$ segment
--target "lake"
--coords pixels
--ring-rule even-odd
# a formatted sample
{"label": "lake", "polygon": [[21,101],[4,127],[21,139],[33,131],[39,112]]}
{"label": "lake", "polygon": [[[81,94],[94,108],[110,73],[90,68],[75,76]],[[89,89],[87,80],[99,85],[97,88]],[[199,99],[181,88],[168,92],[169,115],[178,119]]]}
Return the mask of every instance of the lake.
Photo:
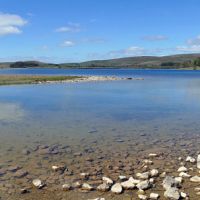
{"label": "lake", "polygon": [[[52,163],[64,162],[73,173],[69,176],[70,181],[75,180],[80,172],[95,170],[97,165],[102,165],[103,171],[105,166],[123,160],[127,157],[135,161],[138,156],[143,156],[148,152],[163,152],[168,161],[178,156],[185,156],[188,152],[192,155],[199,151],[200,109],[200,71],[160,70],[105,69],[2,69],[0,74],[26,74],[49,75],[106,75],[125,77],[141,77],[145,80],[131,80],[96,82],[51,84],[0,86],[0,169],[13,165],[22,167],[30,174],[21,179],[23,183],[34,177],[42,177],[50,184],[54,178],[48,179]],[[5,183],[15,182],[12,174],[8,173],[0,177]],[[54,180],[61,183],[65,177],[60,177]],[[72,193],[70,199],[77,199],[77,194]],[[84,199],[87,194],[78,197]],[[6,191],[13,191],[8,187]]]}

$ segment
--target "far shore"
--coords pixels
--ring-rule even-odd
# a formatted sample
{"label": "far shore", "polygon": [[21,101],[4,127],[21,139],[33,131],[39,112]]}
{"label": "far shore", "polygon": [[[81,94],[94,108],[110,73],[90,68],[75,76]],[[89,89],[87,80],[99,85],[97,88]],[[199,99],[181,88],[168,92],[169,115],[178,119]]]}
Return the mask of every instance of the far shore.
{"label": "far shore", "polygon": [[52,76],[26,75],[0,75],[0,85],[10,85],[29,84],[38,84],[63,83],[67,83],[86,82],[91,82],[108,81],[127,80],[143,80],[143,78],[131,78],[133,77],[124,78],[112,76]]}

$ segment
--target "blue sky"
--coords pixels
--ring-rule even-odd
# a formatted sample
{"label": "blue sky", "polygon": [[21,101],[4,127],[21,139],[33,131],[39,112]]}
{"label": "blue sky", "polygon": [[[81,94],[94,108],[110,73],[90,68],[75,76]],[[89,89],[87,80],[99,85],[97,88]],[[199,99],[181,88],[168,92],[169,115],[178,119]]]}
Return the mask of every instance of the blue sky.
{"label": "blue sky", "polygon": [[200,53],[200,28],[199,24],[200,18],[200,0],[194,0],[115,0],[17,0],[0,0],[0,61],[31,60],[39,60],[47,62],[72,62],[99,59],[105,59],[131,56],[152,55],[156,55],[160,56],[164,55],[186,53]]}

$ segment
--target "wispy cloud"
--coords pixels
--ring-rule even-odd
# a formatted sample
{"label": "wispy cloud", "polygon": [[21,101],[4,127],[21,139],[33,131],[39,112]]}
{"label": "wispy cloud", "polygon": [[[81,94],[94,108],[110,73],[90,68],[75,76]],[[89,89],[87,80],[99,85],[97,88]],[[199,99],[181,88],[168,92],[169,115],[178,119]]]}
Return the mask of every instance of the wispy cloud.
{"label": "wispy cloud", "polygon": [[151,41],[159,41],[168,40],[168,37],[164,35],[145,35],[147,36],[143,36],[142,39],[142,40]]}
{"label": "wispy cloud", "polygon": [[0,13],[0,35],[3,36],[1,35],[16,34],[20,34],[22,32],[21,27],[25,25],[28,22],[20,16],[18,15],[12,14]]}
{"label": "wispy cloud", "polygon": [[80,32],[81,31],[80,24],[76,23],[70,23],[72,22],[69,23],[65,26],[60,27],[55,30],[57,32]]}
{"label": "wispy cloud", "polygon": [[188,52],[191,53],[195,53],[200,52],[200,45],[187,45],[183,46],[177,46],[176,49],[178,51],[186,53]]}
{"label": "wispy cloud", "polygon": [[187,44],[190,45],[200,45],[200,35],[196,36],[198,37],[192,38],[187,40]]}
{"label": "wispy cloud", "polygon": [[196,36],[198,37],[192,38],[191,38],[187,40],[185,45],[181,45],[176,47],[176,49],[177,51],[187,53],[187,52],[190,53],[196,53],[200,52],[200,35]]}
{"label": "wispy cloud", "polygon": [[69,40],[65,40],[61,45],[63,47],[71,47],[75,46],[76,43],[73,41]]}

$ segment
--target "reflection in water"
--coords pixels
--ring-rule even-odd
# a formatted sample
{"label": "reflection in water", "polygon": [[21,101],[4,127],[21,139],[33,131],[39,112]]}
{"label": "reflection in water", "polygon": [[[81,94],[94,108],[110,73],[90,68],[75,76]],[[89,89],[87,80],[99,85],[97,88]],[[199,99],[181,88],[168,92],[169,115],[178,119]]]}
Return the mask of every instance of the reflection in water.
{"label": "reflection in water", "polygon": [[14,122],[19,121],[23,119],[24,119],[25,115],[25,111],[24,110],[19,104],[11,103],[0,102],[0,121],[7,122]]}

